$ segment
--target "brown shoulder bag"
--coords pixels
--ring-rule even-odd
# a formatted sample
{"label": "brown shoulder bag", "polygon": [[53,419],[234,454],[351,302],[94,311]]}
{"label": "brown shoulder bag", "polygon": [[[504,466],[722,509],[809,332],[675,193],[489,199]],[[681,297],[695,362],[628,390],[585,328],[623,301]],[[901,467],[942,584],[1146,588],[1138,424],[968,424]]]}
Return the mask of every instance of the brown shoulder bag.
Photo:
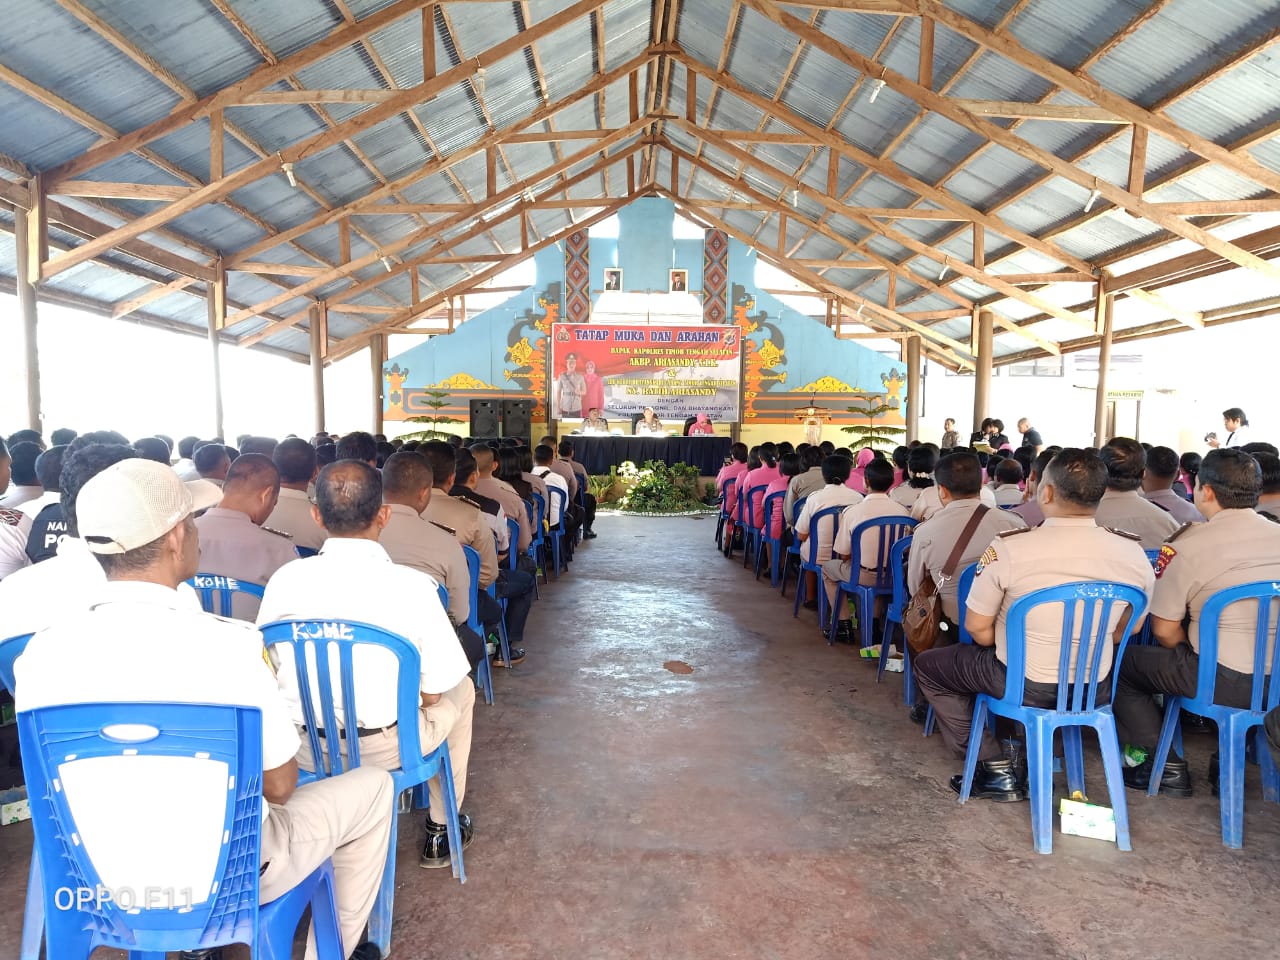
{"label": "brown shoulder bag", "polygon": [[[909,598],[903,612],[902,625],[908,649],[913,657],[935,645],[942,613],[938,587],[930,573],[926,570],[919,590]],[[982,518],[990,508],[983,503],[974,511],[953,548],[941,572],[944,582],[952,578],[963,554],[973,537]]]}

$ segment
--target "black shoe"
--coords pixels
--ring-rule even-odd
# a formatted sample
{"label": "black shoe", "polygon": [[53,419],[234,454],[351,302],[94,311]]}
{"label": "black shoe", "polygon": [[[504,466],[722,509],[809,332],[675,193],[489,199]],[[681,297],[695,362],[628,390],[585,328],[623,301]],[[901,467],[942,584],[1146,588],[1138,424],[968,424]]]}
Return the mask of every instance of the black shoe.
{"label": "black shoe", "polygon": [[1215,798],[1220,797],[1220,762],[1218,752],[1214,752],[1210,759],[1208,771],[1208,778],[1211,788],[1212,794]]}
{"label": "black shoe", "polygon": [[370,941],[365,941],[357,946],[350,956],[349,960],[382,960],[382,955],[378,946]]}
{"label": "black shoe", "polygon": [[[525,659],[526,655],[524,648],[514,647],[509,647],[510,659],[510,664],[515,665],[521,663]],[[508,665],[500,650],[493,657],[493,666],[502,668]]]}
{"label": "black shoe", "polygon": [[926,723],[929,705],[926,701],[921,701],[913,706],[909,713],[909,718],[912,722],[922,726]]}
{"label": "black shoe", "polygon": [[[204,949],[179,951],[180,960],[222,960],[223,954],[220,947]],[[372,959],[375,960],[380,960],[380,957]]]}
{"label": "black shoe", "polygon": [[[447,867],[451,863],[447,830],[445,825],[437,824],[427,816],[427,834],[420,860],[420,866],[429,869]],[[468,815],[460,814],[459,819],[464,851],[471,845],[473,838],[472,821]]]}
{"label": "black shoe", "polygon": [[1216,733],[1216,724],[1209,718],[1182,710],[1179,718],[1183,734],[1192,733],[1201,733],[1212,734]]}
{"label": "black shoe", "polygon": [[[1185,761],[1170,757],[1165,764],[1159,789],[1160,793],[1171,797],[1184,798],[1192,796],[1192,787],[1188,767]],[[1132,767],[1124,767],[1122,773],[1125,785],[1133,789],[1145,791],[1149,788],[1153,766],[1153,759],[1149,756],[1142,764]]]}
{"label": "black shoe", "polygon": [[[988,799],[997,802],[1015,802],[1027,799],[1027,791],[1017,778],[1013,763],[1007,759],[978,762],[969,796],[974,799]],[[964,775],[959,774],[952,777],[950,784],[952,790],[960,794]]]}
{"label": "black shoe", "polygon": [[811,600],[806,600],[802,605],[803,608],[809,610],[817,610],[820,602],[816,599]]}
{"label": "black shoe", "polygon": [[587,530],[582,534],[583,540],[588,540],[597,538],[598,534],[591,530]]}
{"label": "black shoe", "polygon": [[839,620],[836,627],[835,642],[843,644],[852,644],[854,640],[854,633],[851,619]]}

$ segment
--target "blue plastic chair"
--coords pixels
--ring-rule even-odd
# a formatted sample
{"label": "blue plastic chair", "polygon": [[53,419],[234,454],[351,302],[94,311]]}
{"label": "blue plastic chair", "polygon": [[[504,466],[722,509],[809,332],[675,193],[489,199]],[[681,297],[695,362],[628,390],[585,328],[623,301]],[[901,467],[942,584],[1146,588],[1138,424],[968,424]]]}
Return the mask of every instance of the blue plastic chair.
{"label": "blue plastic chair", "polygon": [[[1153,632],[1151,618],[1147,618],[1138,637],[1134,638],[1133,642],[1138,645],[1147,646],[1156,644]],[[1145,554],[1154,568],[1159,556],[1160,550],[1145,550]],[[1179,735],[1177,746],[1180,755],[1181,752],[1181,739]]]}
{"label": "blue plastic chair", "polygon": [[724,533],[727,528],[732,533],[731,520],[731,507],[736,501],[736,489],[738,478],[734,477],[726,480],[721,489],[720,510],[718,516],[715,534],[715,540],[717,547],[721,552],[725,552],[725,545],[723,541]]}
{"label": "blue plastic chair", "polygon": [[[763,505],[764,522],[760,534],[759,543],[768,547],[771,579],[771,586],[776,588],[779,584],[781,562],[784,551],[783,543],[784,535],[774,537],[770,535],[773,516],[782,510],[785,491],[778,491],[765,497]],[[754,573],[757,580],[760,576],[763,557],[763,552],[758,546]]]}
{"label": "blue plastic chair", "polygon": [[[892,581],[892,590],[885,614],[877,673],[877,684],[882,680],[895,629],[900,628],[908,597],[904,565],[906,553],[912,542],[912,535],[899,538],[892,546],[889,557]],[[904,639],[903,652],[904,701],[909,707],[915,703],[915,687],[909,650]]]}
{"label": "blue plastic chair", "polygon": [[477,550],[464,544],[462,548],[467,562],[469,577],[469,609],[467,627],[480,636],[485,645],[486,652],[481,662],[476,665],[476,675],[487,705],[493,705],[494,699],[492,676],[492,667],[488,652],[486,633],[478,615],[478,580],[480,568],[480,560]]}
{"label": "blue plastic chair", "polygon": [[[548,582],[548,577],[545,560],[546,550],[545,531],[546,505],[541,495],[533,490],[532,495],[532,510],[530,518],[534,526],[533,538],[529,548],[529,555],[537,567],[541,569],[544,583]],[[541,598],[537,588],[537,578],[535,573],[535,595]]]}
{"label": "blue plastic chair", "polygon": [[558,579],[561,566],[561,555],[564,532],[565,511],[567,503],[567,497],[566,492],[557,487],[548,486],[548,494],[551,512],[548,517],[556,515],[556,506],[558,500],[560,522],[557,526],[548,530],[546,536],[550,539],[552,567],[554,575]]}
{"label": "blue plastic chair", "polygon": [[[1242,848],[1246,740],[1249,730],[1261,726],[1267,711],[1280,704],[1280,617],[1271,620],[1272,601],[1280,597],[1280,582],[1262,581],[1220,590],[1206,601],[1200,613],[1199,662],[1196,696],[1187,698],[1167,694],[1161,735],[1153,761],[1150,795],[1156,794],[1182,709],[1213,720],[1218,726],[1220,816],[1224,846]],[[1214,703],[1218,658],[1220,618],[1229,605],[1253,601],[1257,605],[1253,675],[1249,708],[1228,707]],[[1280,775],[1268,749],[1260,744],[1256,754],[1261,769],[1264,800],[1280,803]],[[1266,662],[1272,662],[1272,672],[1267,683]]]}
{"label": "blue plastic chair", "polygon": [[[419,724],[421,655],[407,639],[369,624],[352,621],[312,620],[281,620],[261,627],[266,647],[290,647],[297,676],[305,728],[315,768],[309,779],[323,779],[360,766],[359,737],[355,710],[344,710],[342,724],[338,722],[334,693],[340,690],[343,704],[355,704],[353,654],[358,646],[381,648],[393,654],[398,661],[396,714],[401,768],[390,771],[397,794],[423,784],[433,776],[439,777],[446,813],[448,839],[453,875],[464,884],[466,879],[456,797],[447,740],[425,755],[422,749]],[[369,922],[369,935],[385,956],[389,956],[394,902],[398,815],[392,821],[387,861]],[[315,700],[321,709],[318,718]]]}
{"label": "blue plastic chair", "polygon": [[[801,550],[801,545],[793,530],[790,535],[790,539],[783,557],[783,563],[781,577],[780,595],[785,598],[785,590],[788,572],[794,559],[795,565],[799,571],[803,561]],[[794,515],[797,519],[802,513],[807,500],[807,496],[798,499],[794,505]],[[786,524],[784,515],[784,535],[786,532]]]}
{"label": "blue plastic chair", "polygon": [[295,546],[294,548],[296,555],[300,558],[308,558],[317,555],[319,551],[315,548],[311,548],[302,546]]}
{"label": "blue plastic chair", "polygon": [[[583,517],[585,517],[586,509],[586,488],[585,477],[578,475],[578,487],[575,501]],[[582,543],[582,533],[583,527],[580,525],[575,533],[575,545]]]}
{"label": "blue plastic chair", "polygon": [[[1018,721],[1025,726],[1033,840],[1037,853],[1052,853],[1053,825],[1053,739],[1055,730],[1061,731],[1069,793],[1085,792],[1081,727],[1090,727],[1096,730],[1114,814],[1118,849],[1131,850],[1119,746],[1111,704],[1098,705],[1096,700],[1102,654],[1113,642],[1108,620],[1117,612],[1131,625],[1145,614],[1149,602],[1144,592],[1129,585],[1103,581],[1075,582],[1038,590],[1014,601],[1006,620],[1006,680],[1003,698],[977,694],[971,728],[980,731],[990,713]],[[1057,701],[1055,709],[1024,706],[1027,616],[1037,606],[1060,604],[1063,612]],[[970,735],[960,796],[961,804],[969,799],[982,738]],[[1111,671],[1112,697],[1128,636],[1129,630],[1116,648]],[[1078,680],[1073,684],[1067,683],[1073,669]],[[1078,623],[1080,640],[1072,644]]]}
{"label": "blue plastic chair", "polygon": [[[41,887],[39,860],[33,849],[30,867],[20,952],[20,960],[38,960],[44,929],[44,902],[40,893]],[[22,634],[0,641],[0,684],[12,695],[16,695],[14,672],[14,662],[23,653],[32,634]]]}
{"label": "blue plastic chair", "polygon": [[[480,558],[478,552],[468,545],[463,545],[463,551],[467,561],[470,581],[470,608],[467,626],[481,636],[486,637],[484,626],[480,621],[478,600],[479,592]],[[504,660],[510,669],[510,658],[505,625],[500,620],[499,627],[499,641]],[[497,600],[493,583],[486,590],[488,595]]]}
{"label": "blue plastic chair", "polygon": [[238,593],[255,597],[260,601],[264,594],[264,586],[226,576],[204,573],[198,573],[186,582],[197,592],[201,605],[205,612],[228,618],[233,618],[233,596]]}
{"label": "blue plastic chair", "polygon": [[[957,626],[957,642],[971,645],[973,641],[971,634],[966,630],[967,598],[972,588],[978,564],[976,562],[968,565],[960,572],[957,582],[958,621]],[[928,707],[923,736],[927,738],[932,735],[935,725],[935,717],[932,705]],[[993,730],[995,725],[994,716],[989,715],[989,724]]]}
{"label": "blue plastic chair", "polygon": [[[476,669],[477,678],[487,704],[492,705],[493,701],[492,674],[487,651],[481,663],[477,664]],[[437,584],[437,592],[442,606],[447,610],[449,601],[449,594],[447,588],[442,584]],[[472,626],[469,621],[468,627]]]}
{"label": "blue plastic chair", "polygon": [[840,514],[847,505],[836,505],[819,510],[809,518],[809,532],[806,540],[802,547],[806,547],[807,559],[802,557],[796,593],[793,606],[793,617],[797,617],[801,605],[807,597],[806,571],[816,573],[819,610],[819,624],[825,633],[827,625],[828,600],[822,578],[822,562],[817,559],[819,523],[829,520],[833,527],[833,538],[838,526]]}
{"label": "blue plastic chair", "polygon": [[509,569],[515,571],[518,567],[519,554],[518,543],[520,532],[519,522],[511,517],[506,518],[509,539],[508,562],[507,564]]}
{"label": "blue plastic chair", "polygon": [[[747,546],[747,523],[744,516],[746,497],[747,492],[740,481],[735,481],[734,498],[735,505],[729,528],[729,533],[724,552],[726,557],[732,559],[735,543],[740,533],[745,553]],[[742,479],[746,479],[744,474]],[[726,491],[728,486],[726,482]]]}
{"label": "blue plastic chair", "polygon": [[[907,517],[880,517],[859,523],[851,533],[850,559],[851,567],[850,580],[837,585],[835,604],[829,630],[828,644],[834,644],[838,625],[836,619],[842,597],[848,596],[857,608],[861,647],[874,646],[874,612],[876,598],[890,599],[893,594],[893,571],[890,565],[892,547],[901,537],[909,536],[917,521]],[[862,534],[877,534],[877,545],[873,557],[864,557],[862,551]],[[859,582],[862,566],[875,567],[875,581],[865,586]],[[866,559],[873,559],[873,564],[866,563]]]}
{"label": "blue plastic chair", "polygon": [[763,526],[756,526],[753,522],[757,505],[762,504],[768,484],[761,484],[747,490],[744,504],[745,514],[743,519],[744,537],[744,554],[743,567],[748,566],[751,558],[759,555],[763,534]]}
{"label": "blue plastic chair", "polygon": [[[168,951],[203,949],[233,943],[248,943],[257,957],[290,957],[295,930],[309,905],[320,958],[343,960],[344,954],[335,900],[333,869],[328,859],[292,891],[269,903],[259,905],[260,842],[262,795],[261,715],[259,709],[241,706],[159,703],[92,703],[46,707],[18,714],[18,727],[38,855],[42,871],[48,957],[60,960],[86,960],[100,945],[120,950],[139,960],[161,960]],[[78,898],[75,909],[66,909],[65,891],[97,891],[102,881],[74,816],[72,804],[95,801],[74,795],[75,785],[67,780],[68,766],[105,760],[124,767],[158,755],[194,764],[225,764],[229,770],[216,863],[209,890],[183,891],[171,900],[168,893],[158,896],[151,908],[143,901],[147,888],[140,884],[133,910],[124,898]],[[123,816],[118,825],[141,847],[163,850],[166,837],[155,835],[153,825]],[[129,797],[113,796],[102,801],[128,811]],[[184,802],[177,794],[191,786],[175,782],[173,803]]]}

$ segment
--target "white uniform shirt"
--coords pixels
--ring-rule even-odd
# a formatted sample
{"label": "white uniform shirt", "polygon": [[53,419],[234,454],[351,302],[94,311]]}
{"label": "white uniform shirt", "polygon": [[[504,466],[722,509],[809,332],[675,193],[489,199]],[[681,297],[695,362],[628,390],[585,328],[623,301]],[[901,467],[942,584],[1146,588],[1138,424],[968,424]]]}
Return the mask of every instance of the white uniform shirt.
{"label": "white uniform shirt", "polygon": [[[301,742],[264,653],[260,633],[250,625],[194,611],[183,594],[158,584],[136,581],[110,581],[103,586],[97,603],[36,634],[16,663],[16,710],[25,712],[42,706],[90,702],[178,702],[246,705],[262,710],[263,769],[275,769],[293,760]],[[135,849],[113,849],[114,826],[131,812],[121,810],[120,797],[135,796],[152,800],[144,814],[155,823],[156,834],[178,843],[187,838],[195,851],[205,842],[182,827],[207,821],[201,802],[206,796],[219,814],[224,802],[219,790],[205,791],[189,780],[191,761],[184,758],[160,758],[143,767],[125,762],[123,770],[103,763],[78,775],[78,794],[89,792],[103,798],[101,803],[76,806],[77,822],[107,884],[110,870],[125,876],[147,857]],[[180,803],[169,802],[176,792],[186,794]],[[55,564],[55,558],[36,566],[37,571]],[[185,863],[179,855],[172,862]]]}
{"label": "white uniform shirt", "polygon": [[1016,484],[1001,484],[996,486],[993,492],[998,506],[1014,506],[1023,502],[1025,492]]}
{"label": "white uniform shirt", "polygon": [[[80,538],[66,537],[60,541],[55,555],[41,563],[29,566],[0,581],[0,639],[33,633],[55,624],[69,616],[82,613],[102,598],[108,582],[99,562]],[[186,608],[193,612],[202,612],[198,596],[187,583],[179,584],[177,592]]]}
{"label": "white uniform shirt", "polygon": [[323,544],[327,536],[325,532],[315,521],[311,513],[312,501],[305,492],[281,486],[276,507],[265,522],[263,526],[289,534],[294,546],[307,548],[318,551]]}
{"label": "white uniform shirt", "polygon": [[[832,551],[841,556],[850,556],[853,530],[860,524],[867,521],[887,517],[908,519],[908,510],[885,493],[871,492],[859,503],[847,508],[841,513],[839,527]],[[880,532],[875,530],[861,534],[860,565],[866,568],[878,568],[877,552],[880,540]]]}
{"label": "white uniform shirt", "polygon": [[16,510],[23,505],[40,497],[44,492],[40,484],[32,485],[16,485],[10,486],[4,496],[0,497],[0,508]]}
{"label": "white uniform shirt", "polygon": [[0,508],[0,581],[17,571],[30,565],[30,559],[26,553],[26,547],[33,523],[33,517],[16,509]]}
{"label": "white uniform shirt", "polygon": [[[803,508],[796,520],[794,528],[797,534],[802,534],[807,537],[815,535],[810,529],[812,516],[821,510],[837,506],[846,507],[862,502],[864,496],[842,484],[828,484],[808,495]],[[833,545],[838,523],[824,521],[817,526],[816,534],[818,542],[817,551],[817,559],[821,562],[831,559]],[[807,560],[809,554],[807,545],[802,545],[800,554]]]}
{"label": "white uniform shirt", "polygon": [[61,496],[60,490],[42,492],[40,496],[21,504],[17,509],[34,520],[42,510],[46,507],[60,502]]}
{"label": "white uniform shirt", "polygon": [[1248,434],[1249,430],[1248,425],[1242,425],[1240,428],[1228,434],[1227,438],[1221,442],[1221,447],[1225,448],[1240,447],[1250,442]]}
{"label": "white uniform shirt", "polygon": [[182,458],[173,464],[173,468],[183,482],[193,480],[200,479],[200,473],[196,470],[192,458]]}
{"label": "white uniform shirt", "polygon": [[[534,474],[539,477],[545,482],[549,489],[553,487],[562,490],[565,495],[564,503],[567,504],[569,493],[568,483],[547,465],[534,466]],[[560,498],[551,498],[546,507],[550,526],[555,527],[560,523],[561,517]]]}
{"label": "white uniform shirt", "polygon": [[[404,637],[419,650],[421,658],[420,690],[430,694],[442,694],[457,685],[469,672],[469,664],[437,594],[437,581],[426,573],[393,563],[384,548],[376,542],[362,539],[329,538],[317,556],[294,561],[279,570],[269,582],[257,617],[260,625],[283,619],[349,620],[368,623]],[[391,652],[361,646],[354,653],[357,726],[368,728],[385,727],[397,721],[396,682],[398,664]],[[282,644],[273,648],[279,659],[278,677],[296,723],[303,723],[303,715],[291,648]],[[337,674],[338,663],[335,649],[331,667]],[[334,690],[341,720],[341,694]]]}

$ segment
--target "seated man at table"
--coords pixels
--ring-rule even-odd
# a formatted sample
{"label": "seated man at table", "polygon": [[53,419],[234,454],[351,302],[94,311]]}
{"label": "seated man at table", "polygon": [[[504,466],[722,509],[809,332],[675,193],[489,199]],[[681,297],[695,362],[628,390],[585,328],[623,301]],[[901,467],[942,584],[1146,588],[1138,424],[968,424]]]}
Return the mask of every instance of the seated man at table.
{"label": "seated man at table", "polygon": [[[344,460],[325,466],[316,479],[316,518],[328,536],[318,555],[298,560],[281,569],[268,584],[259,613],[259,624],[288,619],[352,620],[371,624],[403,637],[418,649],[421,659],[419,726],[422,748],[426,753],[447,740],[459,809],[464,799],[472,734],[472,713],[475,697],[466,657],[438,597],[436,580],[417,570],[393,563],[379,540],[391,511],[384,503],[381,476],[374,468],[360,461]],[[374,663],[362,663],[355,675],[361,763],[390,770],[400,767],[395,671]],[[429,781],[430,806],[421,865],[431,869],[450,864],[443,795],[437,777]],[[276,646],[280,659],[278,678],[297,725],[303,721],[298,681],[289,646]],[[297,762],[305,769],[314,769],[308,739],[302,739]],[[473,838],[470,817],[461,816],[464,850]]]}
{"label": "seated man at table", "polygon": [[592,407],[582,424],[583,433],[588,434],[607,434],[609,430],[609,425],[607,420],[603,417],[599,408]]}
{"label": "seated man at table", "polygon": [[[1140,790],[1148,787],[1163,716],[1155,698],[1157,694],[1191,697],[1198,691],[1200,616],[1206,600],[1221,590],[1248,583],[1280,580],[1280,526],[1254,511],[1262,481],[1258,465],[1249,454],[1234,448],[1220,448],[1205,455],[1194,489],[1195,505],[1208,522],[1184,525],[1160,547],[1150,614],[1156,645],[1135,647],[1125,653],[1113,706],[1120,743],[1125,747],[1125,784]],[[1225,706],[1244,707],[1250,702],[1254,660],[1257,604],[1250,602],[1228,606],[1219,622],[1219,642],[1214,701]],[[1191,796],[1191,783],[1185,760],[1169,755],[1159,790],[1174,797]],[[1210,764],[1210,782],[1217,791],[1216,754]]]}
{"label": "seated man at table", "polygon": [[[1010,608],[1017,599],[1042,588],[1100,578],[1130,585],[1149,593],[1154,583],[1154,573],[1138,541],[1131,535],[1097,526],[1093,520],[1107,485],[1107,468],[1093,451],[1067,448],[1054,457],[1037,492],[1046,519],[1040,527],[1009,530],[997,536],[983,552],[967,603],[966,626],[974,644],[955,644],[924,651],[915,660],[916,682],[933,708],[946,746],[963,758],[969,742],[975,696],[980,692],[999,698],[1005,691],[1007,653],[1006,622]],[[1056,706],[1062,625],[1061,605],[1038,608],[1027,618],[1024,704],[1037,707]],[[1026,778],[984,726],[971,796],[996,801],[1018,801],[1027,798]],[[1108,642],[1102,652],[1096,701],[1103,703],[1109,699],[1113,648]],[[1142,625],[1117,607],[1107,628],[1117,643],[1125,629],[1134,632]],[[951,790],[961,791],[962,775],[951,778]],[[1073,648],[1078,644],[1080,623],[1077,619]]]}

